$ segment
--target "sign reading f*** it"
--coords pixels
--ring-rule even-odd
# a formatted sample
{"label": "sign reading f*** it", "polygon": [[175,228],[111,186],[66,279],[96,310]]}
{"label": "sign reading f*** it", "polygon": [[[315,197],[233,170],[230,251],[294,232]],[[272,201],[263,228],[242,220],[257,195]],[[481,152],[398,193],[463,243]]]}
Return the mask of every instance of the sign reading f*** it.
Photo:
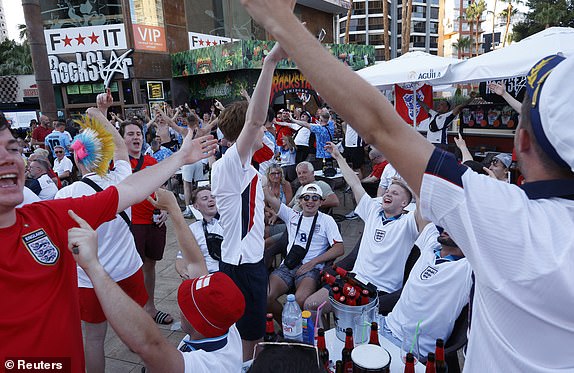
{"label": "sign reading f*** it", "polygon": [[44,34],[48,54],[52,55],[63,54],[68,54],[108,50],[118,50],[127,49],[127,45],[124,24],[114,24],[112,25],[107,25],[83,27],[66,28],[45,30]]}

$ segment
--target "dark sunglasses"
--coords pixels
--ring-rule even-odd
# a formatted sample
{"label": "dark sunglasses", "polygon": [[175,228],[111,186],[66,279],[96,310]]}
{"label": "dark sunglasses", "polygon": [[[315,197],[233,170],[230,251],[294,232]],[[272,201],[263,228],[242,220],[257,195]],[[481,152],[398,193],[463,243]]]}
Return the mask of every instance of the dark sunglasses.
{"label": "dark sunglasses", "polygon": [[57,154],[65,153],[63,151],[55,151],[56,155]]}
{"label": "dark sunglasses", "polygon": [[301,198],[305,201],[307,201],[311,200],[315,202],[320,200],[321,198],[320,196],[316,195],[311,195],[313,196],[307,195],[300,197]]}

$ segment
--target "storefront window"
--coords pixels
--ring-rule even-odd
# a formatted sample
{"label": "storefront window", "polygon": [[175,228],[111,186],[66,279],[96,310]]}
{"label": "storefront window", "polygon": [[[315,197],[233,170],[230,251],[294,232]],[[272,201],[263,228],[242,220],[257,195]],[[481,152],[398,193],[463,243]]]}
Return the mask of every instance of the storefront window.
{"label": "storefront window", "polygon": [[40,0],[41,13],[45,29],[54,29],[72,27],[79,27],[92,26],[123,23],[122,4],[122,0]]}

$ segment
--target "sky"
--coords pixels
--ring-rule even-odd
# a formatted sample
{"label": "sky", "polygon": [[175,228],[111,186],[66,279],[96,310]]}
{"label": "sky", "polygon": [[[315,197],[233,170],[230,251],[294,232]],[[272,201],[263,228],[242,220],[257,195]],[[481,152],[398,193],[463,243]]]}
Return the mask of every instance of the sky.
{"label": "sky", "polygon": [[18,24],[25,24],[25,22],[21,0],[0,0],[4,8],[5,17],[8,31],[8,37],[13,40],[20,41],[19,36],[19,31],[17,27]]}

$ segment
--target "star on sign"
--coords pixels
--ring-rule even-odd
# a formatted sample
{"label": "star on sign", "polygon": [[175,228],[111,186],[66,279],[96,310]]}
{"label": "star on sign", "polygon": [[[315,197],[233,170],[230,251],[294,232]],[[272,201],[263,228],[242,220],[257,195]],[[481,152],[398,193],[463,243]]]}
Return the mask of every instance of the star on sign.
{"label": "star on sign", "polygon": [[81,34],[78,34],[78,37],[74,38],[77,40],[77,44],[80,45],[80,44],[85,45],[84,42],[84,41],[86,37],[82,37]]}
{"label": "star on sign", "polygon": [[200,38],[199,43],[202,47],[204,45],[204,41],[205,40],[201,39]]}
{"label": "star on sign", "polygon": [[211,46],[211,43],[208,39],[206,42],[207,46]]}
{"label": "star on sign", "polygon": [[64,42],[64,46],[68,46],[67,45],[71,46],[71,43],[72,39],[68,37],[68,35],[66,35],[66,36],[63,40]]}
{"label": "star on sign", "polygon": [[92,32],[92,35],[87,37],[91,40],[91,44],[98,43],[98,38],[100,37],[94,34],[96,33]]}

